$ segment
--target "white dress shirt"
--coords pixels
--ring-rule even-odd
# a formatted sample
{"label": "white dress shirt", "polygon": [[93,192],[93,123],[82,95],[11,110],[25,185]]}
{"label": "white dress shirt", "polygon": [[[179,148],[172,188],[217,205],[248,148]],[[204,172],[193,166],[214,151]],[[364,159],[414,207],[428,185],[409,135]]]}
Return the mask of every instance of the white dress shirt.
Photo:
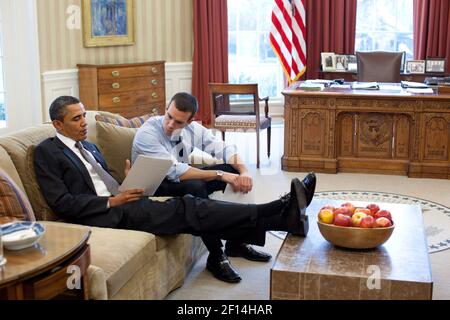
{"label": "white dress shirt", "polygon": [[[112,195],[108,190],[104,182],[93,168],[91,164],[85,160],[81,153],[79,149],[75,147],[76,141],[61,134],[57,133],[56,135],[58,139],[60,139],[69,149],[75,153],[85,166],[91,178],[96,192],[98,196],[106,196],[108,197]],[[89,152],[88,150],[85,151]]]}
{"label": "white dress shirt", "polygon": [[221,159],[226,163],[230,162],[231,157],[237,154],[237,146],[228,144],[214,136],[210,130],[195,122],[193,122],[170,137],[165,134],[163,126],[164,116],[157,116],[149,119],[140,127],[135,136],[132,148],[132,162],[134,162],[140,154],[153,156],[159,158],[172,159],[174,163],[168,172],[167,176],[168,180],[175,182],[180,182],[180,177],[189,170],[188,157],[196,148],[209,154],[214,158]]}

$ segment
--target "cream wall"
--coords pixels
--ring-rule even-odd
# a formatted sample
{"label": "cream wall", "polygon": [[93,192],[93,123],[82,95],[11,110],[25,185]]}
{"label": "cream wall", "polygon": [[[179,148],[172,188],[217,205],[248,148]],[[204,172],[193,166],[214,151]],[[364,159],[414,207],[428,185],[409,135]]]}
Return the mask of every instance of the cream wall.
{"label": "cream wall", "polygon": [[135,45],[128,46],[93,48],[84,48],[82,38],[82,28],[69,29],[65,23],[73,14],[76,18],[76,9],[81,13],[81,0],[38,0],[37,5],[41,72],[70,69],[76,68],[77,63],[99,64],[141,62],[155,60],[164,60],[168,62],[192,62],[193,45],[192,0],[135,0]]}

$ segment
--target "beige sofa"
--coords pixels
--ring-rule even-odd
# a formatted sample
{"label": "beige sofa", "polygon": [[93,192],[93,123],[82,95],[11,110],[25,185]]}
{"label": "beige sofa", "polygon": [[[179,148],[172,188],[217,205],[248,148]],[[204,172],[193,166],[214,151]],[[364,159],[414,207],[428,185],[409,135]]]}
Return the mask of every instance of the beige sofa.
{"label": "beige sofa", "polygon": [[[90,299],[163,299],[169,293],[182,285],[185,277],[196,261],[205,251],[204,245],[199,238],[188,235],[179,235],[167,237],[160,237],[149,233],[136,231],[91,227],[92,232],[89,242],[91,249],[91,265],[88,271]],[[46,138],[54,136],[55,132],[52,124],[45,124],[40,126],[28,128],[15,133],[0,137],[0,165],[26,193],[32,205],[37,220],[59,222],[57,217],[48,207],[35,180],[33,162],[33,155],[34,147]],[[98,141],[94,116],[95,112],[88,112],[89,126],[90,133],[88,138],[91,142],[102,145],[102,141]],[[114,156],[114,149],[118,152],[124,152],[123,148],[111,148],[104,157],[109,164],[109,157]],[[130,143],[131,133],[125,139],[122,143]]]}

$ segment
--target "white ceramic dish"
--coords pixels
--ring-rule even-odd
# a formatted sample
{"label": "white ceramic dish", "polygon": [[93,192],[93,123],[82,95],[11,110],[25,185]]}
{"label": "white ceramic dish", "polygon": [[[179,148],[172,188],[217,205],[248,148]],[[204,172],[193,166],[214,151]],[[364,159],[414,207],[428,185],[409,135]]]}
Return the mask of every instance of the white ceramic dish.
{"label": "white ceramic dish", "polygon": [[45,229],[43,225],[39,223],[24,221],[20,222],[15,222],[7,224],[1,225],[2,233],[2,240],[4,248],[8,250],[20,250],[35,245],[41,236],[45,233]]}

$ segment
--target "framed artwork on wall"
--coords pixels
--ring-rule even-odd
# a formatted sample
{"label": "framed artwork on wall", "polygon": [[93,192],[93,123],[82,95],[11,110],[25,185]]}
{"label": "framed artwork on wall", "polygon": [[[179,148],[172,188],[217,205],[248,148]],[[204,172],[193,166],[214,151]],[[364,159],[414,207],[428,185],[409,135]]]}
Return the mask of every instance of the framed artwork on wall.
{"label": "framed artwork on wall", "polygon": [[84,47],[90,47],[134,45],[134,0],[82,0],[83,31]]}

